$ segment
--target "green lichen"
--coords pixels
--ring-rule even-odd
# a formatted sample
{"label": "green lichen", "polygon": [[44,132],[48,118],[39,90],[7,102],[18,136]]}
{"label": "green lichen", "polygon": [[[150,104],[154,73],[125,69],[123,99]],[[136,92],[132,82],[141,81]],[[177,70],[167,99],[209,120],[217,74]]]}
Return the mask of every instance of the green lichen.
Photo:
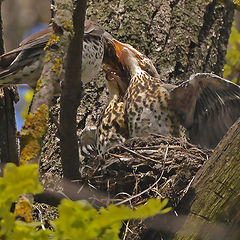
{"label": "green lichen", "polygon": [[43,85],[42,80],[42,78],[40,78],[37,82],[37,84],[35,90],[37,93]]}
{"label": "green lichen", "polygon": [[60,41],[60,37],[53,33],[50,35],[50,36],[49,40],[44,49],[46,51],[49,47],[50,46],[54,43],[56,43]]}
{"label": "green lichen", "polygon": [[72,19],[65,19],[64,21],[64,25],[63,26],[65,30],[70,32],[72,36],[74,33],[73,27],[73,23]]}
{"label": "green lichen", "polygon": [[25,122],[20,132],[20,163],[21,165],[25,164],[32,159],[37,156],[40,150],[40,142],[47,129],[47,124],[49,113],[49,109],[47,105],[44,104],[39,107],[35,113],[30,113],[27,117]]}
{"label": "green lichen", "polygon": [[70,2],[63,2],[65,1],[56,3],[57,4],[57,8],[60,12],[61,9],[65,11],[68,10],[72,12],[73,11],[73,7],[72,2],[68,1]]}
{"label": "green lichen", "polygon": [[51,59],[51,53],[47,53],[45,57],[44,62],[45,63],[49,62]]}
{"label": "green lichen", "polygon": [[20,217],[24,218],[24,220],[28,223],[32,222],[33,220],[33,218],[31,214],[32,210],[32,204],[28,201],[24,199],[20,199],[22,200],[19,200],[15,207],[14,214],[15,217]]}
{"label": "green lichen", "polygon": [[57,77],[60,73],[62,68],[63,60],[61,58],[57,58],[55,59],[55,63],[52,67],[52,70],[56,73]]}

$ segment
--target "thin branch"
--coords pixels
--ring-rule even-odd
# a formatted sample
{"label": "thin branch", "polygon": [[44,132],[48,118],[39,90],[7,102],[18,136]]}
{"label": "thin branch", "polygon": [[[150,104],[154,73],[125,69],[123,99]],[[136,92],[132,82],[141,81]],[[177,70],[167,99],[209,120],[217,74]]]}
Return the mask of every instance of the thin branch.
{"label": "thin branch", "polygon": [[77,108],[79,104],[82,94],[83,89],[82,86],[82,82],[79,80],[81,76],[82,48],[83,44],[84,24],[86,10],[86,6],[87,0],[78,0],[76,3],[76,7],[74,11],[73,18],[73,23],[75,35],[70,43],[67,55],[67,64],[66,68],[65,79],[63,83],[63,86],[60,104],[60,131],[61,139],[60,143],[61,149],[61,158],[63,169],[63,173],[65,178],[70,179],[78,179],[80,174],[79,171],[80,164],[79,157],[78,141],[77,136],[76,120]]}
{"label": "thin branch", "polygon": [[137,152],[125,147],[121,145],[120,147],[126,151],[136,156],[144,159],[148,161],[151,161],[159,164],[160,162],[160,161],[153,159],[149,157],[147,157],[139,153],[137,153]]}
{"label": "thin branch", "polygon": [[55,0],[55,15],[52,26],[48,28],[44,35],[49,36],[50,38],[44,49],[45,53],[44,64],[40,79],[38,81],[37,85],[31,106],[30,111],[20,132],[20,144],[21,148],[20,153],[20,164],[31,163],[38,162],[39,154],[42,146],[42,142],[46,132],[49,115],[49,110],[52,104],[54,94],[58,93],[60,88],[59,83],[59,79],[65,54],[68,48],[72,31],[66,24],[72,20],[73,6],[71,0],[66,0],[63,6],[62,0]]}
{"label": "thin branch", "polygon": [[103,192],[101,192],[97,190],[91,189],[91,190],[86,187],[82,186],[81,186],[79,191],[79,186],[78,186],[67,179],[64,179],[63,182],[64,186],[68,189],[68,194],[65,193],[67,192],[60,192],[50,191],[46,190],[42,193],[34,195],[34,200],[40,203],[45,203],[52,206],[57,206],[59,205],[61,200],[64,199],[70,199],[74,201],[81,200],[85,200],[89,201],[92,205],[93,207],[98,208],[104,206],[102,207],[107,207],[108,195]]}

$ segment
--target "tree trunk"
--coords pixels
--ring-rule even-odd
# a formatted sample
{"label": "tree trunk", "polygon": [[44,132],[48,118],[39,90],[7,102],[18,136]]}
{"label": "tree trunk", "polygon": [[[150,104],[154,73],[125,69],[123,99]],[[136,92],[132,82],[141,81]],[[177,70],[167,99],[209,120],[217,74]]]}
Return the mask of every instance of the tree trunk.
{"label": "tree trunk", "polygon": [[[97,19],[100,24],[117,39],[130,44],[150,57],[154,62],[161,77],[165,82],[172,83],[179,83],[186,80],[192,73],[201,72],[212,72],[221,76],[224,64],[224,60],[234,12],[234,10],[225,6],[218,1],[213,0],[209,1],[200,0],[196,1],[187,0],[167,1],[122,1],[118,0],[114,1],[100,1],[88,0],[87,18]],[[105,89],[104,76],[101,75],[98,80],[85,86],[85,95],[81,102],[77,117],[79,131],[89,125],[95,125],[98,117],[107,99],[107,94]],[[52,159],[59,159],[59,144],[56,135],[57,130],[53,122],[45,139],[45,145],[41,156],[43,164],[47,166],[49,162],[49,153]],[[58,118],[59,107],[57,104],[53,111],[53,115]],[[54,160],[55,167],[59,167],[58,162]]]}
{"label": "tree trunk", "polygon": [[[18,100],[18,93],[16,88],[14,87],[10,87],[12,88],[1,88],[0,91],[0,163],[3,163],[12,162],[18,165],[18,156],[17,145],[16,132],[17,134],[16,125],[14,111],[14,107],[13,102]],[[2,20],[1,15],[0,16],[0,54],[3,54],[4,50],[2,35]],[[1,7],[2,1],[0,1],[0,14],[1,14]]]}
{"label": "tree trunk", "polygon": [[[240,210],[239,206],[240,196],[239,197],[240,181],[239,173],[240,171],[240,118],[233,126],[217,147],[214,153],[197,174],[188,192],[182,200],[177,212],[185,214],[189,212],[188,216],[182,229],[178,233],[177,237],[174,239],[182,240],[199,239],[200,235],[204,239],[239,239],[240,235],[239,227],[240,225]],[[206,223],[227,223],[231,228],[227,230],[222,228],[220,232],[212,231],[208,228]],[[218,238],[216,234],[220,234]]]}
{"label": "tree trunk", "polygon": [[229,36],[233,17],[233,9],[229,9],[218,1],[205,1],[201,0],[195,1],[188,0],[166,1],[112,1],[89,1],[88,17],[96,17],[104,26],[118,40],[132,44],[135,48],[143,52],[153,60],[162,79],[169,83],[178,83],[177,77],[184,80],[191,74],[195,72],[211,72],[221,75]]}
{"label": "tree trunk", "polygon": [[[94,20],[96,17],[100,24],[117,39],[123,42],[128,43],[145,54],[152,59],[163,81],[176,84],[186,81],[191,74],[199,72],[211,72],[221,76],[222,74],[229,36],[234,13],[233,9],[224,5],[219,1],[211,0],[207,1],[199,0],[195,1],[189,0],[166,0],[158,1],[154,0],[144,1],[123,1],[119,0],[113,1],[109,0],[101,1],[88,0],[87,17]],[[107,100],[107,91],[105,88],[104,77],[102,73],[97,80],[85,86],[85,95],[82,100],[78,112],[77,117],[79,133],[86,126],[95,125],[98,117]],[[52,181],[55,171],[61,169],[60,162],[60,151],[58,135],[58,130],[54,119],[49,125],[48,132],[44,140],[41,156],[41,167],[43,183],[46,188],[56,189],[59,187],[51,185],[59,183],[56,180]],[[53,116],[58,120],[59,114],[59,100],[56,100],[56,104],[52,109]],[[219,147],[215,154],[221,154]],[[230,145],[231,139],[228,139]]]}

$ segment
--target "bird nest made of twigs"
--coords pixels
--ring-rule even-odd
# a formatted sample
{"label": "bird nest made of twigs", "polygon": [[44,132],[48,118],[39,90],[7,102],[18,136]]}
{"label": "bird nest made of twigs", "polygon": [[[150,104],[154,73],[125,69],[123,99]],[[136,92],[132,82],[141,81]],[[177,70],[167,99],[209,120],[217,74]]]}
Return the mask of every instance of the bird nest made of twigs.
{"label": "bird nest made of twigs", "polygon": [[134,138],[127,141],[123,144],[110,149],[104,157],[88,158],[85,159],[85,166],[82,170],[82,177],[81,182],[91,187],[108,193],[111,197],[110,201],[118,204],[128,202],[134,206],[144,202],[148,199],[153,197],[168,198],[171,205],[176,206],[187,190],[189,185],[200,167],[208,159],[210,152],[199,149],[196,146],[177,138],[157,135],[153,135],[145,138]]}

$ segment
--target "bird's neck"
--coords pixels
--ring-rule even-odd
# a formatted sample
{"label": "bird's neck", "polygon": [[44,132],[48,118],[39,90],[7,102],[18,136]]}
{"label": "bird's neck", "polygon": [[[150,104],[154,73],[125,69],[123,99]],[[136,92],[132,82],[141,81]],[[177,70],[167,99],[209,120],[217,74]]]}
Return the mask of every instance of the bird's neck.
{"label": "bird's neck", "polygon": [[141,69],[142,70],[140,70],[136,72],[135,73],[132,77],[130,82],[130,86],[131,84],[135,85],[136,83],[140,84],[144,86],[144,85],[148,85],[149,81],[151,81],[152,77],[145,71]]}

